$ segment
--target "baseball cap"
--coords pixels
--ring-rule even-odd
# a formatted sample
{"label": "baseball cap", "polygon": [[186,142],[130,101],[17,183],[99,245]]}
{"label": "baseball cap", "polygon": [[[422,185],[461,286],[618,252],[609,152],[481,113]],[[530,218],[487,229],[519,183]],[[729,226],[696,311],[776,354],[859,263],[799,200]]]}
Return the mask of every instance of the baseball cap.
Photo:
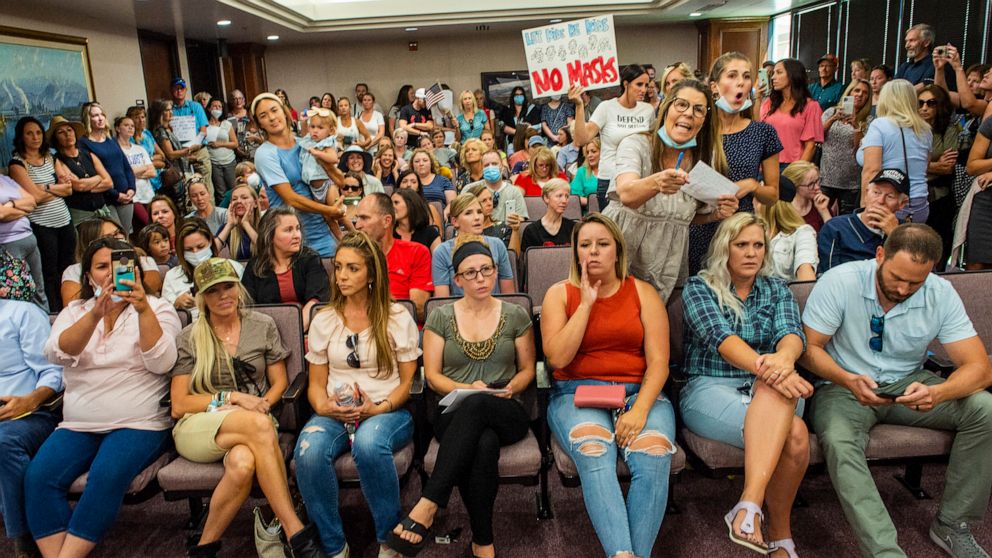
{"label": "baseball cap", "polygon": [[901,169],[883,169],[870,181],[874,183],[886,182],[894,186],[897,191],[908,196],[910,192],[910,186],[907,175]]}
{"label": "baseball cap", "polygon": [[185,80],[181,77],[175,77],[171,82],[170,87],[174,87],[179,86],[183,88],[187,88],[187,84]]}
{"label": "baseball cap", "polygon": [[426,97],[426,92],[425,88],[418,88],[415,92],[415,97],[419,99],[425,99]]}
{"label": "baseball cap", "polygon": [[538,145],[546,146],[547,142],[543,136],[539,135],[535,135],[528,140],[528,147],[532,147]]}
{"label": "baseball cap", "polygon": [[792,180],[783,175],[779,175],[779,201],[784,202],[792,202],[796,195],[796,187]]}
{"label": "baseball cap", "polygon": [[838,65],[838,60],[835,55],[831,53],[827,53],[820,57],[817,62],[818,64],[823,61],[827,61],[836,66]]}
{"label": "baseball cap", "polygon": [[207,260],[196,267],[194,271],[194,282],[198,291],[202,292],[219,283],[232,282],[241,282],[232,264],[228,259],[214,257]]}

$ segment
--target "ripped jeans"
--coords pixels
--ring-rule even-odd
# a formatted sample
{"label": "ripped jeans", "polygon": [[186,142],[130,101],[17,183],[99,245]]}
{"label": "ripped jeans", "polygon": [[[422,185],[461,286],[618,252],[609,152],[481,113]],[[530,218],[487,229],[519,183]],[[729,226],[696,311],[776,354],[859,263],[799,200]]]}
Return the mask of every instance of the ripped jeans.
{"label": "ripped jeans", "polygon": [[[348,435],[343,423],[329,417],[314,415],[302,430],[295,451],[297,483],[311,520],[317,527],[324,552],[331,556],[341,552],[346,544],[338,503],[338,483],[334,466],[335,460],[349,450]],[[382,544],[401,518],[399,481],[393,459],[393,452],[403,448],[412,439],[413,423],[410,413],[404,409],[373,416],[360,422],[350,449],[358,471],[362,490],[373,516],[377,540]]]}
{"label": "ripped jeans", "polygon": [[[674,451],[675,425],[673,406],[663,395],[653,404],[642,432],[628,448],[619,451],[614,441],[614,423],[611,410],[590,408],[575,408],[574,391],[579,385],[608,385],[612,383],[596,380],[554,381],[548,412],[549,425],[561,446],[566,449],[575,463],[581,480],[586,510],[608,558],[625,551],[640,557],[649,557],[661,526],[667,504],[671,455]],[[626,504],[617,475],[617,453],[626,461],[632,477]],[[629,404],[636,400],[640,384],[624,384]]]}

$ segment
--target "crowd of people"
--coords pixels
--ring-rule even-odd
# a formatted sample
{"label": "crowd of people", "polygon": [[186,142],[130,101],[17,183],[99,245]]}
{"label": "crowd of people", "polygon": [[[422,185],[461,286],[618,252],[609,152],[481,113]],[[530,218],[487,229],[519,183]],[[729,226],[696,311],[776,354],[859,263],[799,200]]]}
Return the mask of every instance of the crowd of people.
{"label": "crowd of people", "polygon": [[[964,64],[954,45],[938,45],[930,26],[918,24],[904,34],[908,60],[895,69],[854,59],[846,86],[832,54],[820,57],[812,84],[798,59],[771,60],[758,69],[742,53],[721,54],[705,74],[679,61],[660,72],[636,64],[622,68],[619,96],[603,100],[578,86],[538,104],[517,86],[504,106],[475,89],[454,94],[452,106],[429,102],[428,91],[405,84],[387,112],[362,82],[353,99],[324,92],[298,111],[282,88],[249,99],[235,89],[228,102],[204,93],[189,101],[183,78],[171,81],[171,98],[131,107],[113,119],[96,101],[45,126],[30,116],[16,122],[13,159],[0,180],[0,369],[0,497],[6,533],[21,556],[85,556],[111,528],[131,480],[172,446],[190,462],[223,462],[224,474],[188,556],[212,556],[256,479],[296,556],[349,556],[332,462],[350,450],[374,520],[380,557],[414,556],[429,543],[432,521],[457,486],[471,520],[472,555],[491,558],[496,552],[493,518],[500,449],[525,437],[531,419],[522,401],[539,368],[531,315],[493,295],[523,288],[515,269],[531,247],[568,246],[571,267],[540,301],[540,344],[552,381],[548,418],[552,434],[576,464],[590,521],[606,556],[650,557],[664,517],[677,420],[698,435],[744,449],[745,473],[742,497],[725,517],[730,540],[764,555],[798,557],[789,518],[809,458],[809,428],[817,434],[843,510],[865,556],[906,556],[865,463],[866,432],[879,422],[955,431],[945,493],[929,535],[950,556],[986,556],[967,526],[984,518],[992,486],[992,367],[958,294],[933,270],[992,267],[992,69]],[[310,524],[297,515],[272,410],[288,387],[287,352],[273,320],[251,308],[255,304],[297,304],[307,333],[308,398],[314,412],[297,440],[295,478]],[[403,512],[392,455],[414,439],[414,421],[405,406],[419,361],[435,395],[478,388],[455,412],[430,417],[439,448],[435,469],[413,509]],[[680,287],[685,317],[684,362],[671,362],[666,304]],[[957,368],[945,379],[920,369],[932,340],[942,342]],[[706,165],[737,191],[702,199],[692,171]],[[132,278],[121,278],[111,254],[124,249],[137,255]],[[802,315],[786,283],[816,280]],[[688,376],[677,406],[667,396],[670,365]],[[589,404],[590,392],[619,386],[617,405]],[[76,506],[68,505],[69,486],[86,471],[89,479]],[[633,477],[626,497],[615,474],[618,455]],[[427,314],[430,297],[457,298]],[[545,211],[533,215],[526,201],[540,197]],[[583,218],[564,217],[573,198]],[[60,411],[42,405],[64,392]],[[177,311],[188,312],[192,323],[182,329]],[[415,317],[395,301],[412,300]]]}

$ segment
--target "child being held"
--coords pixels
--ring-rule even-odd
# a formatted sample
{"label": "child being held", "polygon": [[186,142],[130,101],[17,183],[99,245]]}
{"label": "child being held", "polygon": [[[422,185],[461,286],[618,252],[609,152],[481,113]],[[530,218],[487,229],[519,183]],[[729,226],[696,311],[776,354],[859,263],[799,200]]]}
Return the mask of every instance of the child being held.
{"label": "child being held", "polygon": [[299,142],[301,147],[300,158],[302,169],[302,179],[310,185],[311,192],[315,200],[322,203],[326,202],[330,179],[329,174],[339,173],[336,167],[338,161],[336,132],[337,126],[337,120],[335,116],[329,109],[319,108],[308,111],[310,115],[307,121],[308,127],[308,134],[301,138]]}
{"label": "child being held", "polygon": [[138,239],[137,246],[149,256],[154,259],[156,264],[169,266],[170,268],[178,265],[178,260],[175,254],[171,250],[168,230],[160,224],[156,223],[151,223],[140,230],[138,234]]}

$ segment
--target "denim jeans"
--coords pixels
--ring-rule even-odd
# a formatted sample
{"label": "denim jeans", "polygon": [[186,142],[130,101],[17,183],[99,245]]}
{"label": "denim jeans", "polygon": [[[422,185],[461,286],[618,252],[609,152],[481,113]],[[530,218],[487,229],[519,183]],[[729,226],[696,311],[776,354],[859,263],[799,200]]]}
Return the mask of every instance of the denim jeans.
{"label": "denim jeans", "polygon": [[[99,542],[114,522],[130,483],[144,469],[158,458],[165,449],[170,436],[170,430],[153,431],[129,429],[120,429],[105,433],[77,432],[63,428],[57,430],[50,435],[28,467],[25,479],[26,509],[29,528],[35,540],[65,531],[72,535],[94,543]],[[89,474],[86,487],[75,508],[70,508],[68,501],[68,490],[76,478],[88,470]]]}
{"label": "denim jeans", "polygon": [[26,470],[31,459],[54,429],[58,422],[57,418],[48,412],[38,411],[19,420],[8,420],[0,422],[0,475],[0,510],[3,516],[6,536],[13,539],[28,534],[27,521],[25,514],[24,495],[24,479]]}
{"label": "denim jeans", "polygon": [[[566,449],[576,465],[582,484],[583,495],[589,517],[608,558],[625,551],[643,557],[650,556],[663,519],[667,504],[671,455],[675,450],[675,421],[672,404],[662,395],[653,403],[641,434],[661,434],[671,448],[661,454],[627,448],[619,453],[628,465],[632,477],[626,504],[616,472],[618,449],[613,439],[614,423],[611,410],[574,407],[574,390],[581,385],[610,385],[611,382],[592,380],[571,380],[554,382],[548,413],[549,425],[561,446]],[[599,425],[611,432],[609,438],[603,439],[588,436],[574,437],[571,433],[576,427]],[[640,384],[625,384],[628,404],[636,401]],[[600,447],[589,448],[590,443]]]}
{"label": "denim jeans", "polygon": [[[338,483],[334,466],[335,460],[349,450],[348,433],[342,423],[329,417],[314,415],[302,430],[295,452],[297,482],[307,508],[309,517],[317,527],[324,552],[331,555],[341,552],[345,545],[345,538],[338,506]],[[355,435],[351,450],[359,475],[361,487],[374,519],[377,540],[382,544],[401,518],[399,481],[393,460],[393,453],[411,442],[413,431],[413,422],[409,411],[401,410],[377,415],[361,421]]]}

